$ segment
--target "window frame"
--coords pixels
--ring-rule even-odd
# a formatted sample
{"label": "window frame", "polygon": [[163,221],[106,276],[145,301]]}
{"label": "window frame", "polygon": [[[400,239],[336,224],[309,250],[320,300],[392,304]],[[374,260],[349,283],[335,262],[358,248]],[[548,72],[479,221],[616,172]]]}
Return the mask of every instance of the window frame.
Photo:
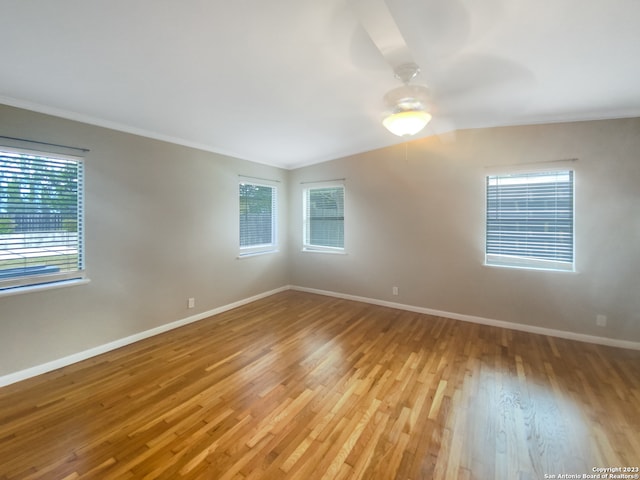
{"label": "window frame", "polygon": [[[238,243],[239,251],[238,258],[242,258],[262,254],[274,253],[278,251],[278,201],[279,195],[277,183],[264,180],[255,180],[248,178],[238,181]],[[242,227],[242,215],[241,211],[242,205],[242,185],[252,185],[257,187],[270,188],[272,192],[271,231],[271,243],[253,244],[242,247],[242,235],[241,231]]]}
{"label": "window frame", "polygon": [[[53,165],[55,161],[67,163],[71,162],[77,164],[75,179],[76,206],[75,242],[61,244],[64,247],[76,246],[77,259],[74,263],[77,268],[69,270],[50,273],[31,273],[10,275],[5,279],[0,279],[0,296],[9,295],[31,291],[74,285],[87,282],[85,264],[85,231],[84,227],[85,201],[84,187],[85,183],[85,172],[84,157],[75,155],[48,150],[17,147],[8,144],[0,144],[0,153],[8,156],[15,155],[18,159],[31,156],[31,160],[38,159],[43,159],[42,166],[49,159]],[[48,248],[44,245],[40,247],[21,247],[18,242],[18,247],[5,248],[0,245],[0,254],[13,250],[13,252],[4,254],[8,257],[21,254],[14,251],[27,248]],[[24,269],[42,267],[32,262],[25,260]],[[40,257],[33,256],[33,252],[23,252],[25,259]],[[66,255],[68,253],[59,253],[45,256]],[[41,242],[44,240],[35,238]]]}
{"label": "window frame", "polygon": [[[576,267],[576,211],[575,207],[576,199],[576,171],[573,166],[563,165],[558,165],[554,167],[547,167],[519,169],[517,168],[486,173],[484,177],[485,183],[484,191],[485,195],[484,242],[484,266],[493,267],[532,270],[538,270],[565,273],[576,273]],[[556,260],[503,254],[489,253],[489,224],[489,178],[494,177],[504,177],[526,175],[560,174],[566,173],[571,175],[571,262]]]}
{"label": "window frame", "polygon": [[[331,182],[314,182],[307,185],[303,188],[303,195],[302,242],[302,251],[307,252],[314,252],[325,253],[342,254],[346,254],[346,237],[345,233],[346,219],[346,188],[343,181],[333,181]],[[308,215],[308,207],[310,192],[314,190],[328,189],[326,188],[337,188],[342,189],[342,198],[343,202],[342,209],[342,232],[343,236],[342,247],[338,247],[325,245],[319,245],[311,243],[310,238],[310,219]]]}

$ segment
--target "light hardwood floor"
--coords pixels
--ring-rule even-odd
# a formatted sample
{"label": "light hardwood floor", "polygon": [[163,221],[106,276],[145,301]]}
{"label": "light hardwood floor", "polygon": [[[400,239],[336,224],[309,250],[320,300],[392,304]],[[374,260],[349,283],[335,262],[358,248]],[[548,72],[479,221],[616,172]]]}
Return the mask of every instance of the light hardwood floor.
{"label": "light hardwood floor", "polygon": [[546,475],[592,473],[594,467],[640,467],[640,352],[605,347],[467,323],[300,292],[288,291],[63,369],[0,389],[0,479],[284,479],[543,479]]}

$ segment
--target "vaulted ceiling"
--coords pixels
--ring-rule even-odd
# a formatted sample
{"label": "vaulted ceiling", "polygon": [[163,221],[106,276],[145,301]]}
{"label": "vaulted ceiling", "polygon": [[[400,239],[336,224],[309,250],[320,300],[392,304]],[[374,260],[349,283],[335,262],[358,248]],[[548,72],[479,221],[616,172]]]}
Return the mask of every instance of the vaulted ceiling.
{"label": "vaulted ceiling", "polygon": [[[354,0],[135,0],[0,0],[0,102],[287,168],[319,162],[404,141],[382,128],[381,121],[386,111],[382,96],[400,83],[362,20],[362,5],[354,9]],[[557,0],[550,2],[523,0],[386,0],[386,5],[421,72],[416,81],[430,87],[433,120],[419,136],[440,134],[463,128],[640,116],[640,3],[636,0]]]}

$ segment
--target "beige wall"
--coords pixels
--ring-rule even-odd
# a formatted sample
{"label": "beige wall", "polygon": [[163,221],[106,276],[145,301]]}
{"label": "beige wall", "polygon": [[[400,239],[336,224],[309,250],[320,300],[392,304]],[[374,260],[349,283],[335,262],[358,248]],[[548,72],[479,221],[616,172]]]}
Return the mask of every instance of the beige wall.
{"label": "beige wall", "polygon": [[[578,333],[640,342],[640,119],[616,120],[461,131],[452,139],[431,138],[295,170],[290,176],[290,209],[291,283],[298,286],[355,295],[431,309]],[[500,165],[544,167],[544,162],[577,158],[571,165],[575,168],[576,274],[488,267],[483,266],[484,246],[485,174]],[[346,211],[345,239],[347,256],[301,252],[301,183],[346,177],[345,207]],[[608,316],[607,328],[596,327],[595,318],[598,313]],[[393,286],[399,286],[399,296],[391,296]]]}
{"label": "beige wall", "polygon": [[[431,138],[287,172],[280,169],[0,105],[0,135],[90,148],[86,161],[86,263],[90,284],[0,298],[0,376],[26,369],[290,284],[456,313],[630,341],[640,341],[640,119],[632,119],[461,131],[452,142]],[[576,274],[483,267],[484,231],[484,177],[488,166],[533,164],[576,157]],[[280,253],[238,260],[237,175],[252,175],[281,181],[279,221],[282,247]],[[301,252],[302,182],[342,178],[346,178],[346,256]],[[608,315],[608,328],[595,327],[596,313]],[[187,309],[187,297],[196,297],[196,309]],[[390,295],[393,286],[399,286],[399,296]]]}
{"label": "beige wall", "polygon": [[[86,268],[91,282],[85,285],[0,298],[0,376],[51,361],[289,284],[286,237],[282,235],[281,253],[238,259],[238,175],[252,175],[281,181],[279,227],[284,233],[287,222],[287,171],[223,156],[0,105],[0,135],[89,148],[85,163],[86,223]],[[188,297],[196,297],[196,309],[187,309]]]}

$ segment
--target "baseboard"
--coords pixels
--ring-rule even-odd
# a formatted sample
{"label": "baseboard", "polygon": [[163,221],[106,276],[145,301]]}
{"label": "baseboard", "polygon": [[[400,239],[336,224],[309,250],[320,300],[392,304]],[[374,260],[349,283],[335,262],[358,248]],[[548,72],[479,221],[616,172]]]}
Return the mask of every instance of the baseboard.
{"label": "baseboard", "polygon": [[290,285],[278,288],[247,298],[191,316],[105,344],[55,360],[6,375],[0,377],[0,387],[8,385],[39,375],[73,364],[151,337],[212,316],[272,295],[290,289]]}
{"label": "baseboard", "polygon": [[290,289],[304,292],[317,294],[361,302],[409,311],[485,325],[498,327],[561,338],[578,341],[602,345],[636,350],[640,350],[640,342],[623,340],[606,337],[602,337],[534,326],[530,325],[513,323],[504,321],[469,315],[443,311],[409,305],[353,295],[292,285]]}
{"label": "baseboard", "polygon": [[210,317],[286,290],[294,290],[367,303],[382,306],[485,325],[493,326],[573,340],[627,349],[640,350],[640,342],[630,341],[589,335],[528,325],[513,323],[481,317],[431,309],[371,298],[305,287],[288,285],[253,296],[148,330],[102,345],[55,360],[6,375],[0,377],[0,387],[8,385],[70,365],[154,336],[206,318]]}

